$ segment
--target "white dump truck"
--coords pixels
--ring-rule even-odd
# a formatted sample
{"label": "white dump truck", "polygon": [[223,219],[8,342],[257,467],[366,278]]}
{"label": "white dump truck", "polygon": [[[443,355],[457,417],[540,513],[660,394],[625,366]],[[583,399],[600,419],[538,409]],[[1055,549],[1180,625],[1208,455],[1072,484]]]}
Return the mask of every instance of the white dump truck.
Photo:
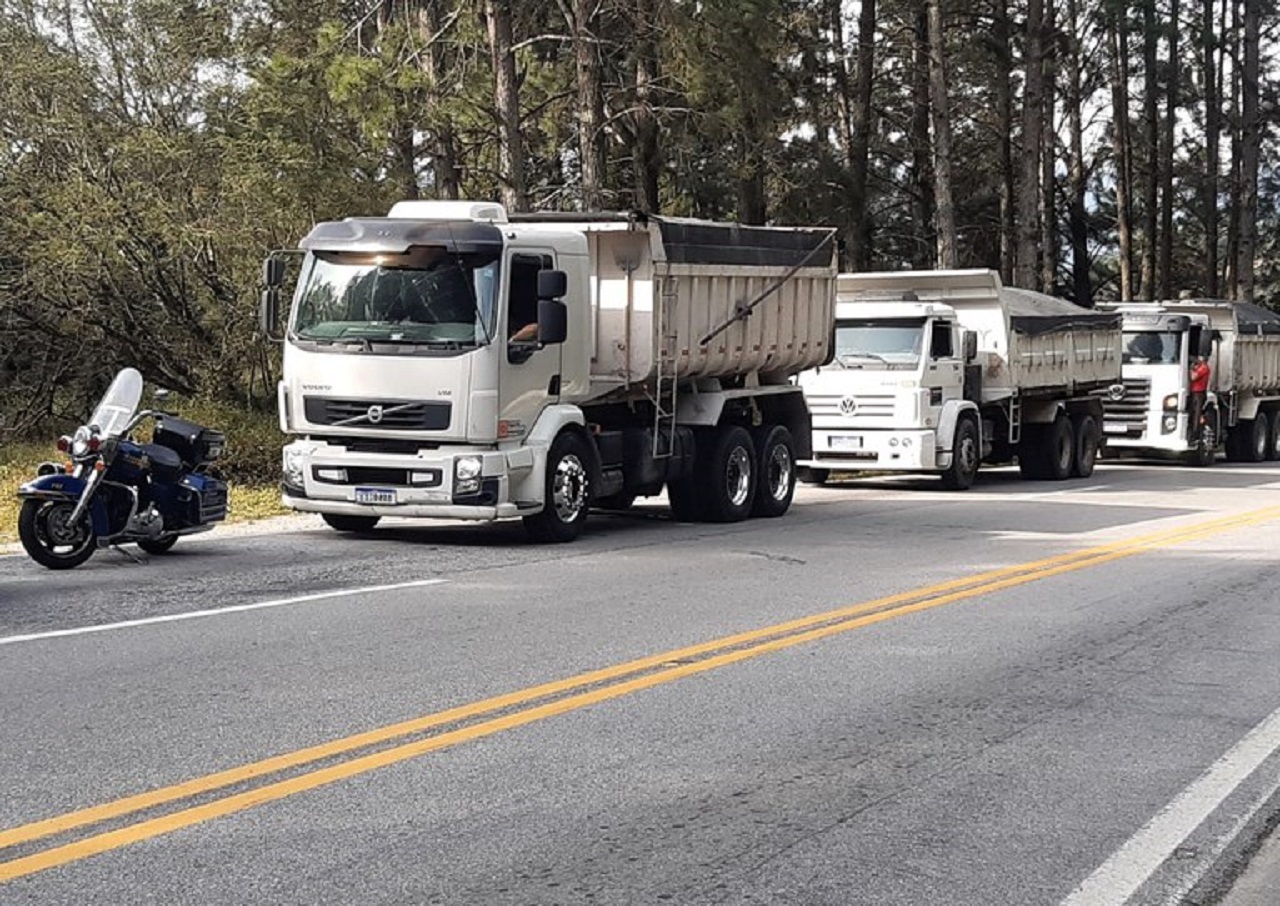
{"label": "white dump truck", "polygon": [[[665,490],[678,520],[728,521],[784,514],[793,499],[797,460],[811,454],[809,414],[792,376],[828,358],[837,267],[834,230],[749,226],[638,215],[513,215],[493,203],[412,201],[396,204],[388,216],[320,223],[306,236],[290,313],[282,333],[284,356],[278,403],[282,430],[295,438],[283,449],[283,503],[294,510],[319,513],[337,531],[367,532],[383,517],[434,517],[487,521],[519,517],[538,540],[567,541],[579,535],[590,506],[619,509]],[[276,252],[264,264],[263,329],[274,334],[279,324],[286,260]]]}
{"label": "white dump truck", "polygon": [[[1108,307],[1124,318],[1123,380],[1110,388],[1104,398],[1104,430],[1111,453],[1177,458],[1199,465],[1210,465],[1222,450],[1231,461],[1257,461],[1280,457],[1280,315],[1250,303],[1190,299],[1152,303],[1122,303]],[[1204,356],[1211,368],[1201,424],[1195,424],[1189,381],[1191,363],[1195,356]]]}
{"label": "white dump truck", "polygon": [[843,274],[839,275],[833,361],[799,377],[813,418],[813,457],[801,460],[801,480],[821,484],[835,471],[939,473],[948,489],[970,488],[981,464],[1017,461],[1024,478],[1061,479],[1092,474],[1102,434],[1102,407],[1098,391],[1117,382],[1121,372],[1119,315],[1086,310],[1059,298],[1003,286],[998,273],[987,270]]}

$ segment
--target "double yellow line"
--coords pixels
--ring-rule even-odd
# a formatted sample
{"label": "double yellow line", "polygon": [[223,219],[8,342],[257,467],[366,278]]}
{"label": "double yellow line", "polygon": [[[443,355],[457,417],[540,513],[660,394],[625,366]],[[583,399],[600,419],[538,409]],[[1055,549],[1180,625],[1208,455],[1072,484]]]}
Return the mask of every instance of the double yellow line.
{"label": "double yellow line", "polygon": [[[209,800],[152,817],[145,817],[59,845],[0,862],[0,882],[19,878],[343,780],[412,758],[760,656],[892,619],[1165,547],[1280,518],[1280,507],[1272,507],[1127,539],[937,584],[647,657],[508,693],[102,804],[0,831],[0,851],[199,797]],[[291,770],[294,775],[214,798],[209,795]],[[423,737],[428,732],[454,724],[462,725]],[[387,746],[406,737],[422,737]]]}

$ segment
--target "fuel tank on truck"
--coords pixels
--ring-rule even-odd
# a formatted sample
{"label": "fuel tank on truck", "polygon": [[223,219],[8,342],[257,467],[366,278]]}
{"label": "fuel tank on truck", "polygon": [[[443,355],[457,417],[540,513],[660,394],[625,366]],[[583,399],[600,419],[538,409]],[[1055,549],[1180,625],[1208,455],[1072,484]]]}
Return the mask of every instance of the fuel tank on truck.
{"label": "fuel tank on truck", "polygon": [[[752,226],[631,214],[556,215],[509,215],[521,229],[581,230],[588,238],[592,316],[591,395],[596,398],[626,386],[651,384],[659,378],[729,378],[756,373],[763,383],[775,383],[829,360],[838,256],[832,228]],[[735,320],[745,306],[754,306],[749,315]]]}

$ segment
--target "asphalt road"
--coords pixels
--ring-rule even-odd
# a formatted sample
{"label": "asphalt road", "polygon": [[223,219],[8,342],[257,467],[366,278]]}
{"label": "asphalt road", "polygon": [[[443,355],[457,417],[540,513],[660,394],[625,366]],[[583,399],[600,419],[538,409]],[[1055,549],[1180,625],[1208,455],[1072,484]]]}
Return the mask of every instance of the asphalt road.
{"label": "asphalt road", "polygon": [[597,517],[574,546],[530,546],[517,526],[388,525],[366,538],[342,537],[305,518],[185,540],[163,558],[104,552],[73,573],[49,573],[20,556],[0,556],[0,903],[548,903],[1047,904],[1214,902],[1275,816],[1280,742],[1280,599],[1275,570],[1280,533],[1280,464],[1213,467],[1104,465],[1090,482],[1022,484],[1011,471],[986,473],[970,493],[944,494],[932,480],[881,480],[801,492],[786,518],[722,526],[672,524],[660,505]]}

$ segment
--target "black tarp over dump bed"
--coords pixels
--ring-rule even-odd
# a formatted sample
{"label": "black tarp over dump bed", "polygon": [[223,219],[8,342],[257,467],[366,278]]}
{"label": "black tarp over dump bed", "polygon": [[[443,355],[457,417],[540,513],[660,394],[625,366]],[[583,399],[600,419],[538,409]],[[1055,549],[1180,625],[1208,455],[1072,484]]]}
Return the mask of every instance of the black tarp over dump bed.
{"label": "black tarp over dump bed", "polygon": [[1000,295],[1008,312],[1011,329],[1027,335],[1034,336],[1069,330],[1116,330],[1121,326],[1122,316],[1115,312],[1102,312],[1081,307],[1062,299],[1022,289],[1003,287]]}

